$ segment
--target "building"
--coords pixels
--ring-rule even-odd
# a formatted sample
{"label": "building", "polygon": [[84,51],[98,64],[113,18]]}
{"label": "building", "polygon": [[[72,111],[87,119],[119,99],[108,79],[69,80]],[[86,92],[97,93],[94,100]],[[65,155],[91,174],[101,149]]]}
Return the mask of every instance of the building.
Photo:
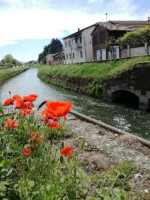
{"label": "building", "polygon": [[65,58],[64,51],[61,51],[57,53],[53,56],[54,61],[58,62],[59,66],[61,64],[65,64]]}
{"label": "building", "polygon": [[49,65],[56,65],[65,64],[65,59],[64,52],[63,51],[59,51],[61,52],[57,52],[56,54],[48,54],[46,57],[46,64]]}
{"label": "building", "polygon": [[150,26],[150,21],[148,18],[148,21],[115,21],[101,22],[97,23],[96,27],[95,28],[91,33],[93,46],[93,57],[94,61],[108,60],[115,59],[119,59],[120,57],[120,50],[119,46],[113,46],[108,49],[106,40],[107,42],[111,37],[117,39],[117,38],[123,36],[126,32],[131,31],[133,31],[137,29],[147,27],[145,26]]}
{"label": "building", "polygon": [[89,62],[93,61],[92,39],[91,34],[94,29],[96,25],[97,24],[94,24],[90,26],[83,29],[82,30],[78,29],[78,31],[64,38],[63,39],[64,46],[65,60],[66,64],[75,63]]}
{"label": "building", "polygon": [[53,56],[56,54],[48,54],[46,57],[46,65],[51,65],[54,59],[53,60]]}

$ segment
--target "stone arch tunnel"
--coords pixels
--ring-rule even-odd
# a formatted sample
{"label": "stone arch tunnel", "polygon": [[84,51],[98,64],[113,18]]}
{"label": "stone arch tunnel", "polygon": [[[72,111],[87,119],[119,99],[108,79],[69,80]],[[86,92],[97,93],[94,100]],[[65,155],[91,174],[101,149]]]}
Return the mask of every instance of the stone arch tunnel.
{"label": "stone arch tunnel", "polygon": [[130,92],[125,90],[118,90],[112,93],[112,100],[113,102],[117,102],[118,104],[118,102],[125,105],[130,106],[137,108],[139,107],[139,97],[133,93]]}
{"label": "stone arch tunnel", "polygon": [[114,102],[122,102],[122,103],[127,105],[131,103],[135,107],[146,110],[150,110],[150,62],[145,62],[147,63],[140,63],[136,64],[133,68],[118,75],[119,76],[113,77],[113,76],[107,79],[105,83],[106,99],[110,100]]}

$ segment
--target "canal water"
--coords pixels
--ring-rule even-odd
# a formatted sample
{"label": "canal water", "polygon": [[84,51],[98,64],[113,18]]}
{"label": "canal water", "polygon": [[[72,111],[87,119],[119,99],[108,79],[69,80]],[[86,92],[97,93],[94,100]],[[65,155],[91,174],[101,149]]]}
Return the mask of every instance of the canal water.
{"label": "canal water", "polygon": [[11,91],[12,95],[17,94],[24,96],[33,93],[38,94],[37,102],[36,100],[35,105],[36,108],[41,102],[46,100],[49,101],[69,101],[73,103],[73,109],[81,113],[101,121],[128,132],[133,133],[137,135],[150,140],[150,113],[131,108],[125,106],[107,102],[80,94],[70,91],[65,90],[43,82],[37,76],[37,68],[32,68],[15,77],[10,79],[2,85],[0,87],[0,103],[3,103],[5,99],[9,98],[9,91]]}

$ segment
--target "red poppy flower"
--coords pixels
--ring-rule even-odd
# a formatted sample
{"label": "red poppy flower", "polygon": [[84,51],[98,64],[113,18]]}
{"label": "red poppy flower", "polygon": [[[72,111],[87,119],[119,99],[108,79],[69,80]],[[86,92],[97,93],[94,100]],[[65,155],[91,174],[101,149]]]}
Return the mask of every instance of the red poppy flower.
{"label": "red poppy flower", "polygon": [[18,126],[18,125],[14,120],[10,119],[9,118],[4,126],[4,131],[5,129],[5,128],[9,126],[9,127],[13,128],[17,128]]}
{"label": "red poppy flower", "polygon": [[39,96],[36,94],[31,94],[28,96],[36,98]]}
{"label": "red poppy flower", "polygon": [[4,101],[4,106],[7,106],[15,104],[14,103],[14,99],[6,99],[5,103]]}
{"label": "red poppy flower", "polygon": [[29,147],[27,148],[26,148],[23,150],[23,154],[27,156],[31,154],[31,151]]}
{"label": "red poppy flower", "polygon": [[36,100],[34,97],[26,96],[24,96],[23,99],[24,101],[28,101],[32,102]]}
{"label": "red poppy flower", "polygon": [[27,116],[25,115],[32,114],[32,110],[30,109],[23,109],[20,111],[20,115],[24,115],[25,118]]}
{"label": "red poppy flower", "polygon": [[21,96],[17,95],[15,95],[11,98],[15,100],[17,99],[21,99]]}
{"label": "red poppy flower", "polygon": [[16,105],[15,109],[26,109],[26,105],[25,105],[23,100],[21,99],[15,99],[16,103]]}
{"label": "red poppy flower", "polygon": [[54,129],[54,128],[61,129],[63,127],[61,125],[56,123],[57,122],[53,122],[50,126],[49,124],[49,128]]}
{"label": "red poppy flower", "polygon": [[38,143],[42,142],[40,141],[43,140],[44,137],[43,136],[39,136],[37,140]]}
{"label": "red poppy flower", "polygon": [[56,117],[49,111],[51,110],[45,109],[47,110],[43,110],[41,113],[42,116],[45,120],[46,118],[49,119]]}
{"label": "red poppy flower", "polygon": [[65,102],[61,101],[63,102],[46,102],[46,105],[48,109],[47,109],[53,116],[58,117],[65,116],[67,113],[68,115],[68,113],[73,105],[73,104],[69,102]]}
{"label": "red poppy flower", "polygon": [[37,133],[35,132],[31,132],[30,135],[34,138],[36,138]]}
{"label": "red poppy flower", "polygon": [[66,157],[68,157],[66,156],[72,157],[72,148],[68,146],[67,146],[62,149],[61,150],[61,154]]}

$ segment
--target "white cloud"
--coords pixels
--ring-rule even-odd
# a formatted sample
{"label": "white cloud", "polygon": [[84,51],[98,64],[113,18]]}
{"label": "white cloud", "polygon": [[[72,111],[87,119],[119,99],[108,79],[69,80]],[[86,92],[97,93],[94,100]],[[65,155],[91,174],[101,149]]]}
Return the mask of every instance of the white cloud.
{"label": "white cloud", "polygon": [[17,42],[12,40],[12,41],[7,40],[5,41],[0,39],[0,47],[5,46],[16,44]]}
{"label": "white cloud", "polygon": [[99,3],[97,2],[102,3],[103,3],[103,0],[88,0],[89,3]]}
{"label": "white cloud", "polygon": [[0,44],[4,41],[13,41],[25,39],[40,39],[56,37],[64,37],[63,32],[64,30],[68,30],[72,32],[77,31],[77,28],[83,28],[97,22],[100,16],[96,15],[92,15],[76,13],[76,12],[72,13],[71,15],[67,13],[61,13],[56,11],[50,10],[41,10],[35,9],[37,10],[28,10],[14,11],[2,13],[0,13],[0,23],[2,28],[1,29]]}
{"label": "white cloud", "polygon": [[[7,0],[10,4],[17,3],[16,7],[13,7],[14,9],[4,11],[0,13],[0,24],[1,28],[0,37],[0,46],[8,45],[13,44],[18,40],[29,39],[43,39],[57,37],[65,37],[64,30],[66,30],[72,33],[77,31],[77,27],[81,29],[85,27],[93,24],[105,18],[105,14],[101,13],[89,15],[88,13],[71,12],[62,12],[46,8],[37,9],[37,5],[35,9],[25,9],[21,2],[24,2],[20,0]],[[137,19],[137,15],[133,15],[135,7],[131,4],[129,0],[114,0],[111,4],[107,5],[108,20],[124,20]],[[31,0],[31,4],[35,4],[42,5],[42,0],[37,1]],[[89,2],[93,3],[97,1],[102,3],[102,0],[89,0]],[[16,9],[17,6],[20,6],[21,8],[18,12]],[[115,8],[113,12],[112,14],[109,10],[113,10],[112,8]],[[44,0],[47,1],[49,0]]]}

